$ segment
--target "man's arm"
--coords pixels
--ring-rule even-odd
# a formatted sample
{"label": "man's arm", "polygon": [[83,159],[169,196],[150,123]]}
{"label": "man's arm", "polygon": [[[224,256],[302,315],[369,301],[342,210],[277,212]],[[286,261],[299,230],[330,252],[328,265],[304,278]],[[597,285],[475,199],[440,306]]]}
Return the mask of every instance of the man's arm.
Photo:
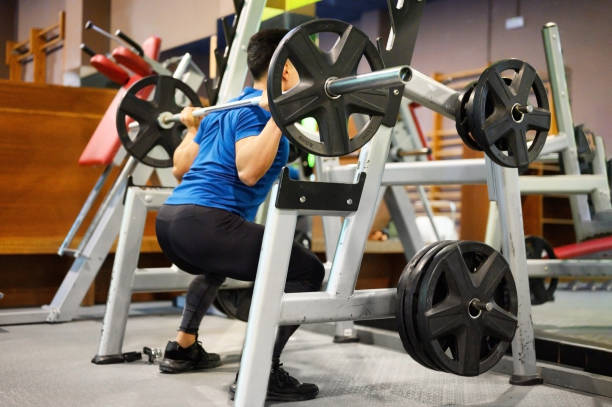
{"label": "man's arm", "polygon": [[236,165],[239,177],[242,182],[249,186],[255,185],[266,173],[273,163],[279,148],[279,144],[282,133],[272,118],[269,119],[264,128],[259,135],[251,137],[246,137],[236,142],[235,146],[236,160]]}
{"label": "man's arm", "polygon": [[180,182],[185,173],[189,170],[199,151],[199,145],[194,141],[199,125],[199,118],[196,118],[190,113],[196,108],[192,107],[185,107],[181,113],[181,121],[187,128],[187,132],[179,145],[175,150],[173,156],[173,166],[172,173]]}

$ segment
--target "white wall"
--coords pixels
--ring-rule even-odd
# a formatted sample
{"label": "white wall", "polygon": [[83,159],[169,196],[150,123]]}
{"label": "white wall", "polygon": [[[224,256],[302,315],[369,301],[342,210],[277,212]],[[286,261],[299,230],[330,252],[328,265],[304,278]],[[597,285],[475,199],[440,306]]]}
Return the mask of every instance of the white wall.
{"label": "white wall", "polygon": [[[140,43],[152,34],[162,37],[162,49],[169,48],[212,35],[216,32],[216,21],[219,17],[232,14],[234,9],[232,0],[183,0],[172,2],[165,0],[111,0],[111,33],[119,28]],[[70,75],[65,72],[77,74],[82,58],[79,47],[83,32],[83,0],[19,0],[17,18],[17,41],[28,39],[30,27],[44,27],[54,24],[58,21],[58,12],[63,9],[66,13],[66,37],[64,49],[47,56],[47,83],[60,84],[75,84]],[[24,75],[25,81],[32,81],[32,63],[26,65]],[[117,46],[117,42],[111,42],[110,49]]]}
{"label": "white wall", "polygon": [[233,0],[182,0],[173,2],[165,0],[111,0],[111,28],[113,32],[119,28],[140,43],[150,35],[156,35],[162,38],[162,49],[170,48],[212,35],[216,32],[216,20],[220,17],[234,13]]}
{"label": "white wall", "polygon": [[[612,112],[612,100],[609,76],[612,63],[612,25],[609,20],[612,15],[612,0],[591,0],[582,2],[571,0],[540,0],[536,1],[521,1],[521,12],[525,20],[525,27],[514,30],[506,30],[504,26],[506,18],[514,16],[516,9],[516,1],[492,1],[491,61],[508,58],[518,58],[527,61],[540,72],[547,72],[541,34],[541,27],[550,20],[559,25],[565,63],[571,70],[571,79],[569,87],[575,124],[582,123],[605,139],[607,155],[612,157],[612,135],[610,119]],[[436,0],[426,4],[412,61],[414,67],[420,71],[429,74],[436,72],[448,73],[481,67],[487,63],[487,0]],[[422,108],[419,114],[426,131],[431,128],[431,114]]]}

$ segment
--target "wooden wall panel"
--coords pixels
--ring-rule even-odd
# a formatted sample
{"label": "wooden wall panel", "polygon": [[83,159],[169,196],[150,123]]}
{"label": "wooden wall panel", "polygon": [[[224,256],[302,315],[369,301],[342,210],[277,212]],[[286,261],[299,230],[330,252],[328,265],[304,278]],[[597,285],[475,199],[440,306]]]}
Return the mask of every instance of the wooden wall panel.
{"label": "wooden wall panel", "polygon": [[77,160],[116,91],[0,81],[0,122],[4,123],[0,129],[0,184],[2,191],[0,198],[0,254],[35,253],[55,253],[102,169],[91,167],[79,167]]}
{"label": "wooden wall panel", "polygon": [[[0,121],[5,124],[0,131],[0,183],[4,192],[0,198],[0,253],[55,252],[47,246],[63,238],[100,173],[101,169],[89,167],[79,167],[76,161],[87,142],[97,123],[90,118],[83,118],[76,115],[69,116],[59,113],[51,114],[38,111],[8,111],[0,109]],[[40,238],[41,248],[28,246],[27,239]],[[26,245],[21,248],[16,246]]]}
{"label": "wooden wall panel", "polygon": [[[115,90],[76,88],[28,83],[17,83],[0,80],[0,189],[0,290],[6,295],[0,302],[0,308],[43,305],[50,302],[74,260],[70,257],[56,255],[58,248],[103,168],[78,166],[77,160],[115,94]],[[140,266],[169,266],[168,262],[159,250],[154,233],[154,213],[149,213],[142,246],[145,252],[141,257]],[[107,258],[83,304],[105,303],[114,256],[111,253]],[[167,298],[175,294],[158,294],[135,294],[135,300],[147,300]],[[76,245],[93,215],[93,210],[73,244]],[[108,178],[111,182],[118,173],[116,168]],[[106,188],[102,190],[101,195],[112,185],[108,182]]]}
{"label": "wooden wall panel", "polygon": [[102,116],[117,91],[113,90],[91,88],[81,88],[29,83],[16,82],[5,80],[0,80],[0,108],[8,108],[62,112],[83,115]]}
{"label": "wooden wall panel", "polygon": [[[487,185],[463,185],[461,188],[461,206],[460,229],[460,240],[469,240],[484,241],[489,205]],[[482,152],[478,152],[464,146],[462,158],[466,159],[471,158],[481,158],[485,156]]]}

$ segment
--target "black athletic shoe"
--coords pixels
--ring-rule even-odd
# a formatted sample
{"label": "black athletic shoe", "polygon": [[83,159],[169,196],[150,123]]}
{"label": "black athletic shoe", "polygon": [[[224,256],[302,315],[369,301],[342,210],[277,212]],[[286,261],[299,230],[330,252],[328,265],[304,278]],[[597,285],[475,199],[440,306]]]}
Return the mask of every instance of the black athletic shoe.
{"label": "black athletic shoe", "polygon": [[[313,399],[319,394],[319,388],[315,384],[309,383],[301,383],[295,378],[289,375],[289,373],[282,368],[282,363],[272,367],[269,379],[267,392],[266,401],[301,401]],[[230,387],[229,391],[232,401],[234,398],[237,387],[237,374],[236,380]]]}
{"label": "black athletic shoe", "polygon": [[187,348],[180,347],[178,343],[174,341],[169,341],[164,352],[164,357],[160,362],[160,372],[165,373],[176,373],[213,368],[221,365],[220,355],[213,353],[209,353],[204,350],[199,341]]}

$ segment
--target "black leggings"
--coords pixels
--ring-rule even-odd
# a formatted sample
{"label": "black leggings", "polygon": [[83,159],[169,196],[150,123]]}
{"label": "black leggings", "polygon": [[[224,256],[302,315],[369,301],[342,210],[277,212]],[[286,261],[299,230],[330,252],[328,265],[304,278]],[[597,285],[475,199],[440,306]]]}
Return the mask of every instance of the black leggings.
{"label": "black leggings", "polygon": [[[264,230],[263,226],[247,221],[238,215],[224,210],[194,205],[165,205],[159,210],[156,221],[156,230],[158,241],[165,255],[181,269],[191,274],[197,275],[189,286],[181,323],[180,330],[187,333],[196,334],[202,319],[215,297],[219,286],[227,277],[245,281],[255,281]],[[292,249],[285,288],[286,292],[319,291],[324,275],[324,268],[319,259],[304,247],[294,243]],[[278,359],[289,338],[299,326],[279,326],[274,352],[274,361]]]}

